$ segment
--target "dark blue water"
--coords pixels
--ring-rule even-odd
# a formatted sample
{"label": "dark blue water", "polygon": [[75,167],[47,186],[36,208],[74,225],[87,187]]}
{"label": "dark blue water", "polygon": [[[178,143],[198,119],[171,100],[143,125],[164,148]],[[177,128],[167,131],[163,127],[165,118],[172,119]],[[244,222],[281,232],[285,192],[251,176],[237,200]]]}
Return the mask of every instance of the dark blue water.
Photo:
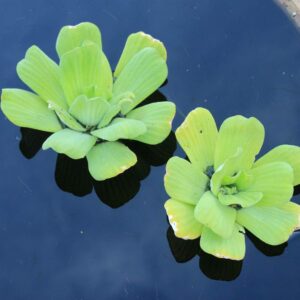
{"label": "dark blue water", "polygon": [[[216,261],[197,251],[193,243],[184,244],[175,239],[168,227],[163,205],[167,197],[163,185],[164,166],[149,167],[164,162],[151,157],[160,150],[139,149],[144,156],[138,168],[129,175],[131,186],[118,182],[114,184],[124,187],[123,198],[113,197],[116,190],[106,186],[95,186],[103,201],[94,192],[82,198],[61,190],[58,186],[78,194],[90,192],[94,184],[84,178],[84,164],[73,166],[61,156],[56,169],[56,153],[39,151],[32,159],[25,158],[19,148],[21,132],[1,115],[1,133],[0,270],[0,299],[85,299],[298,299],[300,291],[299,277],[300,267],[300,235],[293,236],[287,245],[275,248],[267,248],[255,241],[247,240],[247,253],[244,262],[232,264]],[[205,106],[211,110],[219,124],[225,118],[236,113],[256,116],[265,124],[267,134],[263,152],[281,143],[300,144],[300,35],[281,11],[271,0],[231,1],[205,0],[197,1],[177,0],[78,1],[2,0],[0,24],[0,87],[23,87],[15,72],[15,66],[30,45],[37,44],[50,56],[55,57],[55,38],[61,26],[82,21],[92,21],[101,27],[105,51],[112,64],[116,63],[128,34],[142,30],[164,41],[168,50],[169,79],[167,85],[161,89],[165,96],[176,103],[178,108],[174,129],[182,122],[185,115],[196,106]],[[34,149],[28,149],[26,141],[32,141],[32,134],[25,131],[21,149],[28,156],[34,155]],[[34,143],[29,145],[38,145],[39,137],[35,135]]]}

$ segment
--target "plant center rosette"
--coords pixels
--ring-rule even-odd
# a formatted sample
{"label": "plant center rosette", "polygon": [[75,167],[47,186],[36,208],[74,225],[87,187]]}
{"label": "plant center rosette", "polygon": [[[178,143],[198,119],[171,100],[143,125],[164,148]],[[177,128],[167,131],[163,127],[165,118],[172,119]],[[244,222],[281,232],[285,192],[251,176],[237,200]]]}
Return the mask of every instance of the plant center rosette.
{"label": "plant center rosette", "polygon": [[245,228],[261,240],[270,245],[278,245],[287,241],[294,230],[299,228],[300,206],[290,201],[293,195],[294,186],[300,184],[300,148],[292,145],[282,145],[273,149],[256,161],[255,157],[261,149],[264,139],[264,126],[255,118],[247,118],[238,115],[226,119],[218,130],[213,117],[207,109],[197,108],[190,113],[176,132],[177,140],[187,155],[188,160],[177,157],[171,158],[167,163],[165,179],[165,188],[171,199],[164,204],[171,225],[176,236],[183,239],[198,239],[201,235],[200,246],[204,251],[217,257],[235,260],[242,260],[245,255]]}
{"label": "plant center rosette", "polygon": [[91,23],[81,23],[76,26],[64,26],[57,37],[56,48],[59,58],[58,65],[36,46],[30,47],[26,53],[25,58],[17,64],[17,73],[21,79],[34,93],[19,89],[3,89],[1,99],[1,109],[10,121],[18,126],[30,128],[53,133],[43,144],[43,149],[51,148],[55,151],[66,155],[73,159],[87,158],[90,174],[97,180],[104,180],[115,176],[123,172],[135,164],[137,160],[136,155],[125,145],[120,140],[129,139],[152,145],[160,143],[168,136],[171,130],[171,124],[175,114],[175,105],[170,102],[158,102],[146,105],[140,107],[141,102],[161,86],[167,77],[166,50],[162,43],[149,35],[139,32],[129,36],[119,61],[113,73],[110,65],[102,49],[101,34],[97,26]]}

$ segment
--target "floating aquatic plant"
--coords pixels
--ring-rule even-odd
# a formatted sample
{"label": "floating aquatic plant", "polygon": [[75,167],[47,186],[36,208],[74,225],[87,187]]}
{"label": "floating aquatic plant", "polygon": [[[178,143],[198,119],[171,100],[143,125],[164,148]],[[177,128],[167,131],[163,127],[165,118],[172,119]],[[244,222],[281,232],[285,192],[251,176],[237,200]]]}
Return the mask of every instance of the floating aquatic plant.
{"label": "floating aquatic plant", "polygon": [[189,160],[173,156],[167,163],[165,179],[165,188],[171,199],[164,204],[171,225],[176,236],[183,239],[192,240],[200,237],[200,246],[204,251],[217,257],[238,260],[243,259],[245,254],[245,228],[265,243],[272,245],[278,245],[287,241],[295,229],[299,228],[300,206],[290,201],[293,195],[293,186],[300,184],[300,147],[289,145],[283,145],[276,147],[255,162],[255,157],[261,149],[264,139],[264,126],[255,118],[246,118],[239,115],[231,117],[225,120],[218,131],[214,119],[208,110],[201,108],[197,108],[190,113],[176,132],[177,140],[187,155]]}
{"label": "floating aquatic plant", "polygon": [[161,42],[142,32],[135,33],[129,36],[119,61],[113,73],[110,65],[102,49],[101,34],[97,26],[91,23],[81,23],[76,26],[64,26],[57,37],[56,48],[59,58],[59,66],[36,46],[30,47],[26,53],[25,58],[18,63],[17,72],[20,78],[34,93],[19,89],[2,89],[1,106],[3,112],[11,122],[19,126],[40,130],[53,133],[43,144],[43,149],[51,148],[55,151],[66,155],[73,159],[87,158],[89,171],[96,180],[103,180],[114,177],[128,169],[136,163],[138,157],[120,140],[129,139],[152,145],[161,143],[169,134],[171,130],[171,125],[175,112],[175,105],[170,102],[159,102],[137,107],[146,98],[161,86],[167,77],[166,50]]}

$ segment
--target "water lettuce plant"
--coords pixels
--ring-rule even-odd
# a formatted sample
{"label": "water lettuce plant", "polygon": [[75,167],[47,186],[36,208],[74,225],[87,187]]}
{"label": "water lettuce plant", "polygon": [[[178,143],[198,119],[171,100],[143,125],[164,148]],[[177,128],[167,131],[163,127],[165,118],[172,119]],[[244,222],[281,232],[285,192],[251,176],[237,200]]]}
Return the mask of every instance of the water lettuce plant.
{"label": "water lettuce plant", "polygon": [[234,260],[242,260],[245,255],[245,228],[262,241],[270,245],[278,245],[287,241],[295,229],[299,228],[300,220],[300,206],[290,201],[293,195],[294,186],[300,184],[300,147],[289,145],[283,145],[276,147],[255,161],[255,157],[261,149],[264,139],[264,127],[255,117],[248,118],[238,115],[226,119],[218,130],[214,119],[209,111],[203,108],[198,108],[190,112],[180,127],[176,131],[176,138],[187,155],[188,160],[173,156],[168,162],[166,167],[165,186],[167,192],[171,199],[164,204],[171,225],[176,236],[183,239],[192,240],[200,237],[200,246],[205,252],[220,258],[226,258]]}
{"label": "water lettuce plant", "polygon": [[29,47],[25,56],[17,65],[17,72],[19,77],[34,93],[20,89],[3,89],[1,99],[1,109],[8,119],[16,125],[53,133],[43,144],[43,149],[51,148],[55,151],[66,155],[73,159],[87,158],[89,171],[95,180],[103,180],[114,177],[128,169],[136,163],[138,157],[121,141],[128,139],[152,145],[159,144],[169,135],[175,112],[175,105],[170,102],[157,102],[142,106],[141,102],[161,86],[167,77],[166,50],[161,42],[142,32],[134,33],[129,36],[114,72],[112,72],[110,65],[102,49],[101,34],[97,26],[91,23],[86,22],[73,26],[66,26],[61,29],[57,38],[56,48],[59,58],[58,65],[36,46]]}

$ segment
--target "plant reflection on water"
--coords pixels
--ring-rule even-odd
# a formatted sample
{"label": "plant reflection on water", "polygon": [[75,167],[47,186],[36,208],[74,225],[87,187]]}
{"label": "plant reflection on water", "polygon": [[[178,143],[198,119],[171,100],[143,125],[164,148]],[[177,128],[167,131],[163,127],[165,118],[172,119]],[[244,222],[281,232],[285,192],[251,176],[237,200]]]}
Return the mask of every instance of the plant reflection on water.
{"label": "plant reflection on water", "polygon": [[[179,263],[184,263],[189,261],[198,255],[199,257],[199,265],[200,269],[208,278],[216,280],[227,281],[231,281],[239,277],[242,269],[243,260],[239,261],[218,258],[206,253],[199,248],[199,238],[194,240],[184,240],[176,237],[171,226],[169,226],[166,234],[170,249],[175,260]],[[246,232],[246,235],[260,252],[267,256],[278,256],[283,254],[288,244],[287,242],[277,246],[271,246],[261,241],[249,232]]]}

